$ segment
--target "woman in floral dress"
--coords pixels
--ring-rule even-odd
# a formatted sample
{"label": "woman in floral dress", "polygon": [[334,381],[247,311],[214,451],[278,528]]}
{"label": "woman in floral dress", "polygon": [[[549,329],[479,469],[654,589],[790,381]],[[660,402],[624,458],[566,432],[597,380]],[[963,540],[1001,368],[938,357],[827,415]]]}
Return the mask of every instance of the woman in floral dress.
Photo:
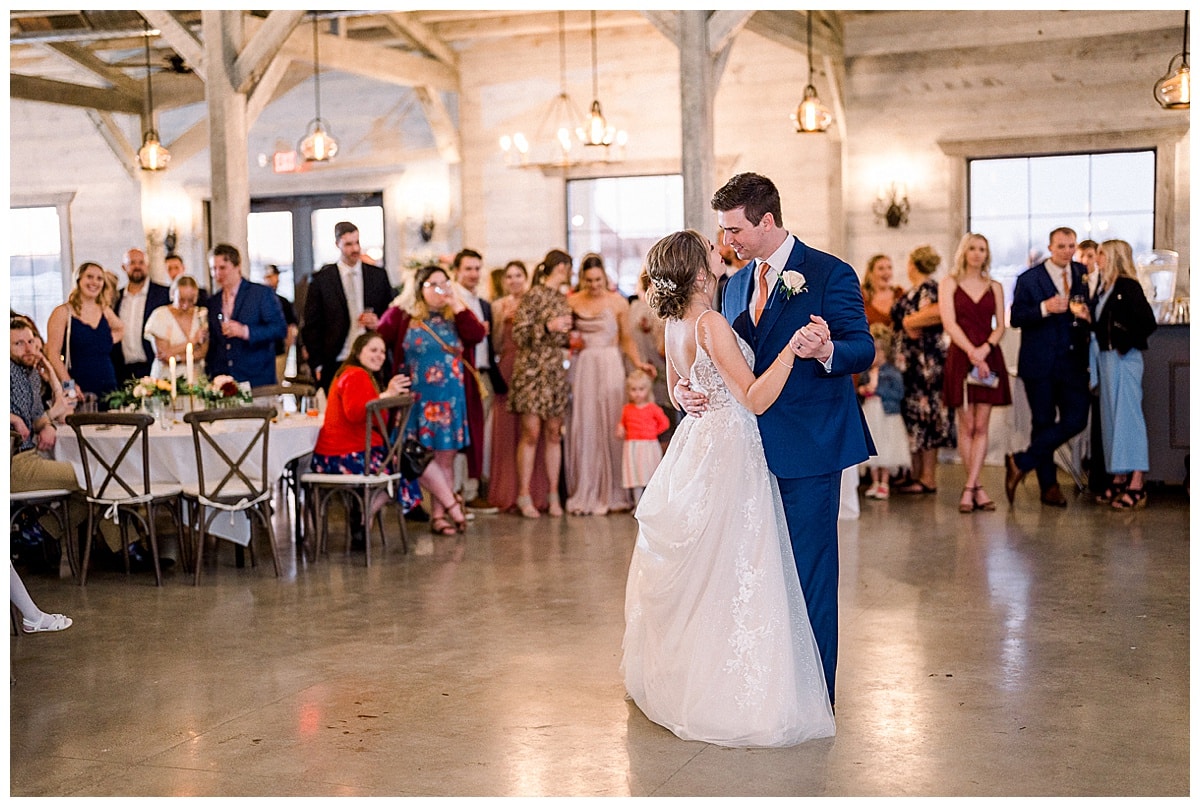
{"label": "woman in floral dress", "polygon": [[[435,452],[431,466],[436,465],[453,488],[455,454],[468,443],[463,351],[472,349],[487,336],[485,327],[456,294],[444,269],[431,264],[416,271],[412,286],[400,298],[400,303],[389,308],[380,322],[379,332],[392,348],[394,371],[411,376],[414,405],[408,424],[408,434]],[[466,522],[459,507],[449,512],[435,495],[431,508],[431,529],[436,533],[449,535],[465,530]]]}
{"label": "woman in floral dress", "polygon": [[895,364],[903,376],[905,393],[900,410],[908,432],[912,462],[911,478],[892,489],[901,493],[929,494],[937,491],[936,472],[938,448],[956,446],[954,413],[943,401],[943,375],[949,341],[943,330],[938,303],[938,281],[933,277],[942,259],[931,246],[921,246],[909,255],[908,270],[911,287],[896,303],[892,310],[896,340]]}
{"label": "woman in floral dress", "polygon": [[508,401],[509,411],[520,416],[521,426],[517,452],[518,490],[517,506],[524,517],[537,518],[541,512],[533,505],[530,489],[539,438],[544,434],[545,471],[550,483],[548,510],[554,516],[563,515],[558,489],[562,458],[562,429],[569,398],[569,388],[564,358],[573,321],[571,311],[560,289],[568,281],[572,260],[570,255],[560,250],[551,250],[535,269],[532,288],[522,298],[514,316],[512,338],[517,350]]}

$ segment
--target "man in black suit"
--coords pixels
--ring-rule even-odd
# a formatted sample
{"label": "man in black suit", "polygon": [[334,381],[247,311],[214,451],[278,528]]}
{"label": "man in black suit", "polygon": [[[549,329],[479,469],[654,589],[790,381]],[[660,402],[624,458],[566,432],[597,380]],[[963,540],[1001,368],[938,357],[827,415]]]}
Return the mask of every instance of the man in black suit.
{"label": "man in black suit", "polygon": [[156,307],[170,304],[168,287],[148,281],[148,271],[145,253],[141,249],[133,248],[126,252],[122,265],[128,279],[126,287],[117,293],[113,307],[125,326],[124,338],[113,347],[112,358],[118,382],[149,375],[152,363],[155,356],[154,347],[144,336],[145,321]]}
{"label": "man in black suit", "polygon": [[[187,272],[182,257],[174,253],[168,253],[164,259],[164,265],[172,283]],[[207,307],[207,302],[209,294],[206,287],[206,283],[198,281],[200,287],[198,292],[197,305],[201,307]]]}
{"label": "man in black suit", "polygon": [[[481,513],[494,513],[499,511],[488,503],[485,495],[485,457],[489,431],[486,426],[494,390],[481,391],[475,375],[468,372],[464,377],[468,419],[469,445],[465,448],[466,472],[462,484],[463,496],[469,509]],[[465,358],[479,373],[479,379],[490,386],[489,371],[496,361],[491,336],[491,303],[478,295],[482,268],[482,256],[478,251],[467,248],[458,252],[453,259],[452,270],[461,299],[487,329],[487,338],[465,354]]]}
{"label": "man in black suit", "polygon": [[337,263],[324,265],[309,281],[305,299],[301,338],[308,354],[308,362],[319,384],[327,393],[333,377],[356,337],[367,330],[374,330],[393,297],[392,289],[385,268],[362,263],[358,228],[348,221],[335,224],[335,241],[342,255]]}
{"label": "man in black suit", "polygon": [[291,347],[295,344],[299,329],[294,306],[292,302],[278,293],[278,289],[280,273],[277,265],[272,264],[265,266],[263,283],[274,292],[283,312],[284,318],[287,325],[287,333],[285,338],[276,342],[276,374],[278,379],[284,379],[287,360]]}
{"label": "man in black suit", "polygon": [[1086,267],[1072,260],[1076,247],[1076,232],[1062,226],[1051,232],[1049,246],[1050,255],[1044,262],[1031,266],[1017,278],[1011,310],[1010,325],[1021,329],[1021,342],[1018,360],[1018,376],[1022,379],[1031,414],[1031,441],[1026,450],[1006,456],[1006,495],[1011,505],[1017,486],[1030,471],[1035,471],[1041,491],[1041,502],[1049,506],[1066,507],[1067,503],[1058,485],[1054,451],[1084,429],[1087,423],[1089,404],[1088,345],[1089,323],[1070,311],[1070,298],[1087,294]]}

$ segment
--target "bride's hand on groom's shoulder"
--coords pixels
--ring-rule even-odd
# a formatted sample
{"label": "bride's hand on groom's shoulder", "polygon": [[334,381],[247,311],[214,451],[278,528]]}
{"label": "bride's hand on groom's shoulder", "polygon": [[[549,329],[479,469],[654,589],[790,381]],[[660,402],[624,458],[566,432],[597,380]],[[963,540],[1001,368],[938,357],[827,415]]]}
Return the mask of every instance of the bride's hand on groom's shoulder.
{"label": "bride's hand on groom's shoulder", "polygon": [[688,414],[699,418],[707,408],[707,396],[703,393],[692,390],[688,379],[680,378],[674,389],[674,397],[679,406]]}

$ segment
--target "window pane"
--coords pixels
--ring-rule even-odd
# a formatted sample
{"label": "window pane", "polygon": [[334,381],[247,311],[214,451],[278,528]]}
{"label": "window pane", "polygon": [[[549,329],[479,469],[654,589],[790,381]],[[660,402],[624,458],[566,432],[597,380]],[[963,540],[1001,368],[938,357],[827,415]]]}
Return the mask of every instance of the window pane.
{"label": "window pane", "polygon": [[289,300],[294,300],[293,240],[292,215],[290,211],[251,212],[248,219],[248,249],[250,265],[250,279],[255,282],[262,282],[266,265],[273,264],[278,267],[280,275],[277,293]]}
{"label": "window pane", "polygon": [[1017,210],[1024,219],[1028,198],[1028,178],[1027,159],[998,159],[972,162],[970,206],[972,218],[1000,216]]}
{"label": "window pane", "polygon": [[44,337],[49,316],[53,308],[64,302],[64,268],[62,262],[59,213],[57,207],[11,208],[10,213],[10,306],[12,310],[30,316],[37,325]]}
{"label": "window pane", "polygon": [[1154,188],[1155,160],[1152,151],[1095,155],[1092,159],[1092,213],[1129,212],[1154,213]]}
{"label": "window pane", "polygon": [[1030,190],[1029,206],[1032,213],[1053,215],[1086,214],[1088,207],[1089,181],[1089,161],[1086,155],[1077,156],[1034,158],[1029,160]]}
{"label": "window pane", "polygon": [[681,175],[618,177],[567,181],[568,250],[577,262],[587,252],[596,252],[604,258],[606,269],[622,294],[629,297],[635,293],[645,254],[664,235],[683,228],[683,188]]}

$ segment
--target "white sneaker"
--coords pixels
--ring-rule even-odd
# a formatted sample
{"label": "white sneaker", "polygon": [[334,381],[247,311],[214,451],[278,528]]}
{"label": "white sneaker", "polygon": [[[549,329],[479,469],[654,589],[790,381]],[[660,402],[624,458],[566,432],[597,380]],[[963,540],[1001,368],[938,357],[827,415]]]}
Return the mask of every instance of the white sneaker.
{"label": "white sneaker", "polygon": [[876,486],[876,498],[880,500],[889,500],[890,492],[889,486],[885,483],[881,483]]}
{"label": "white sneaker", "polygon": [[865,497],[869,499],[878,499],[878,485],[872,485],[867,488],[864,494]]}

